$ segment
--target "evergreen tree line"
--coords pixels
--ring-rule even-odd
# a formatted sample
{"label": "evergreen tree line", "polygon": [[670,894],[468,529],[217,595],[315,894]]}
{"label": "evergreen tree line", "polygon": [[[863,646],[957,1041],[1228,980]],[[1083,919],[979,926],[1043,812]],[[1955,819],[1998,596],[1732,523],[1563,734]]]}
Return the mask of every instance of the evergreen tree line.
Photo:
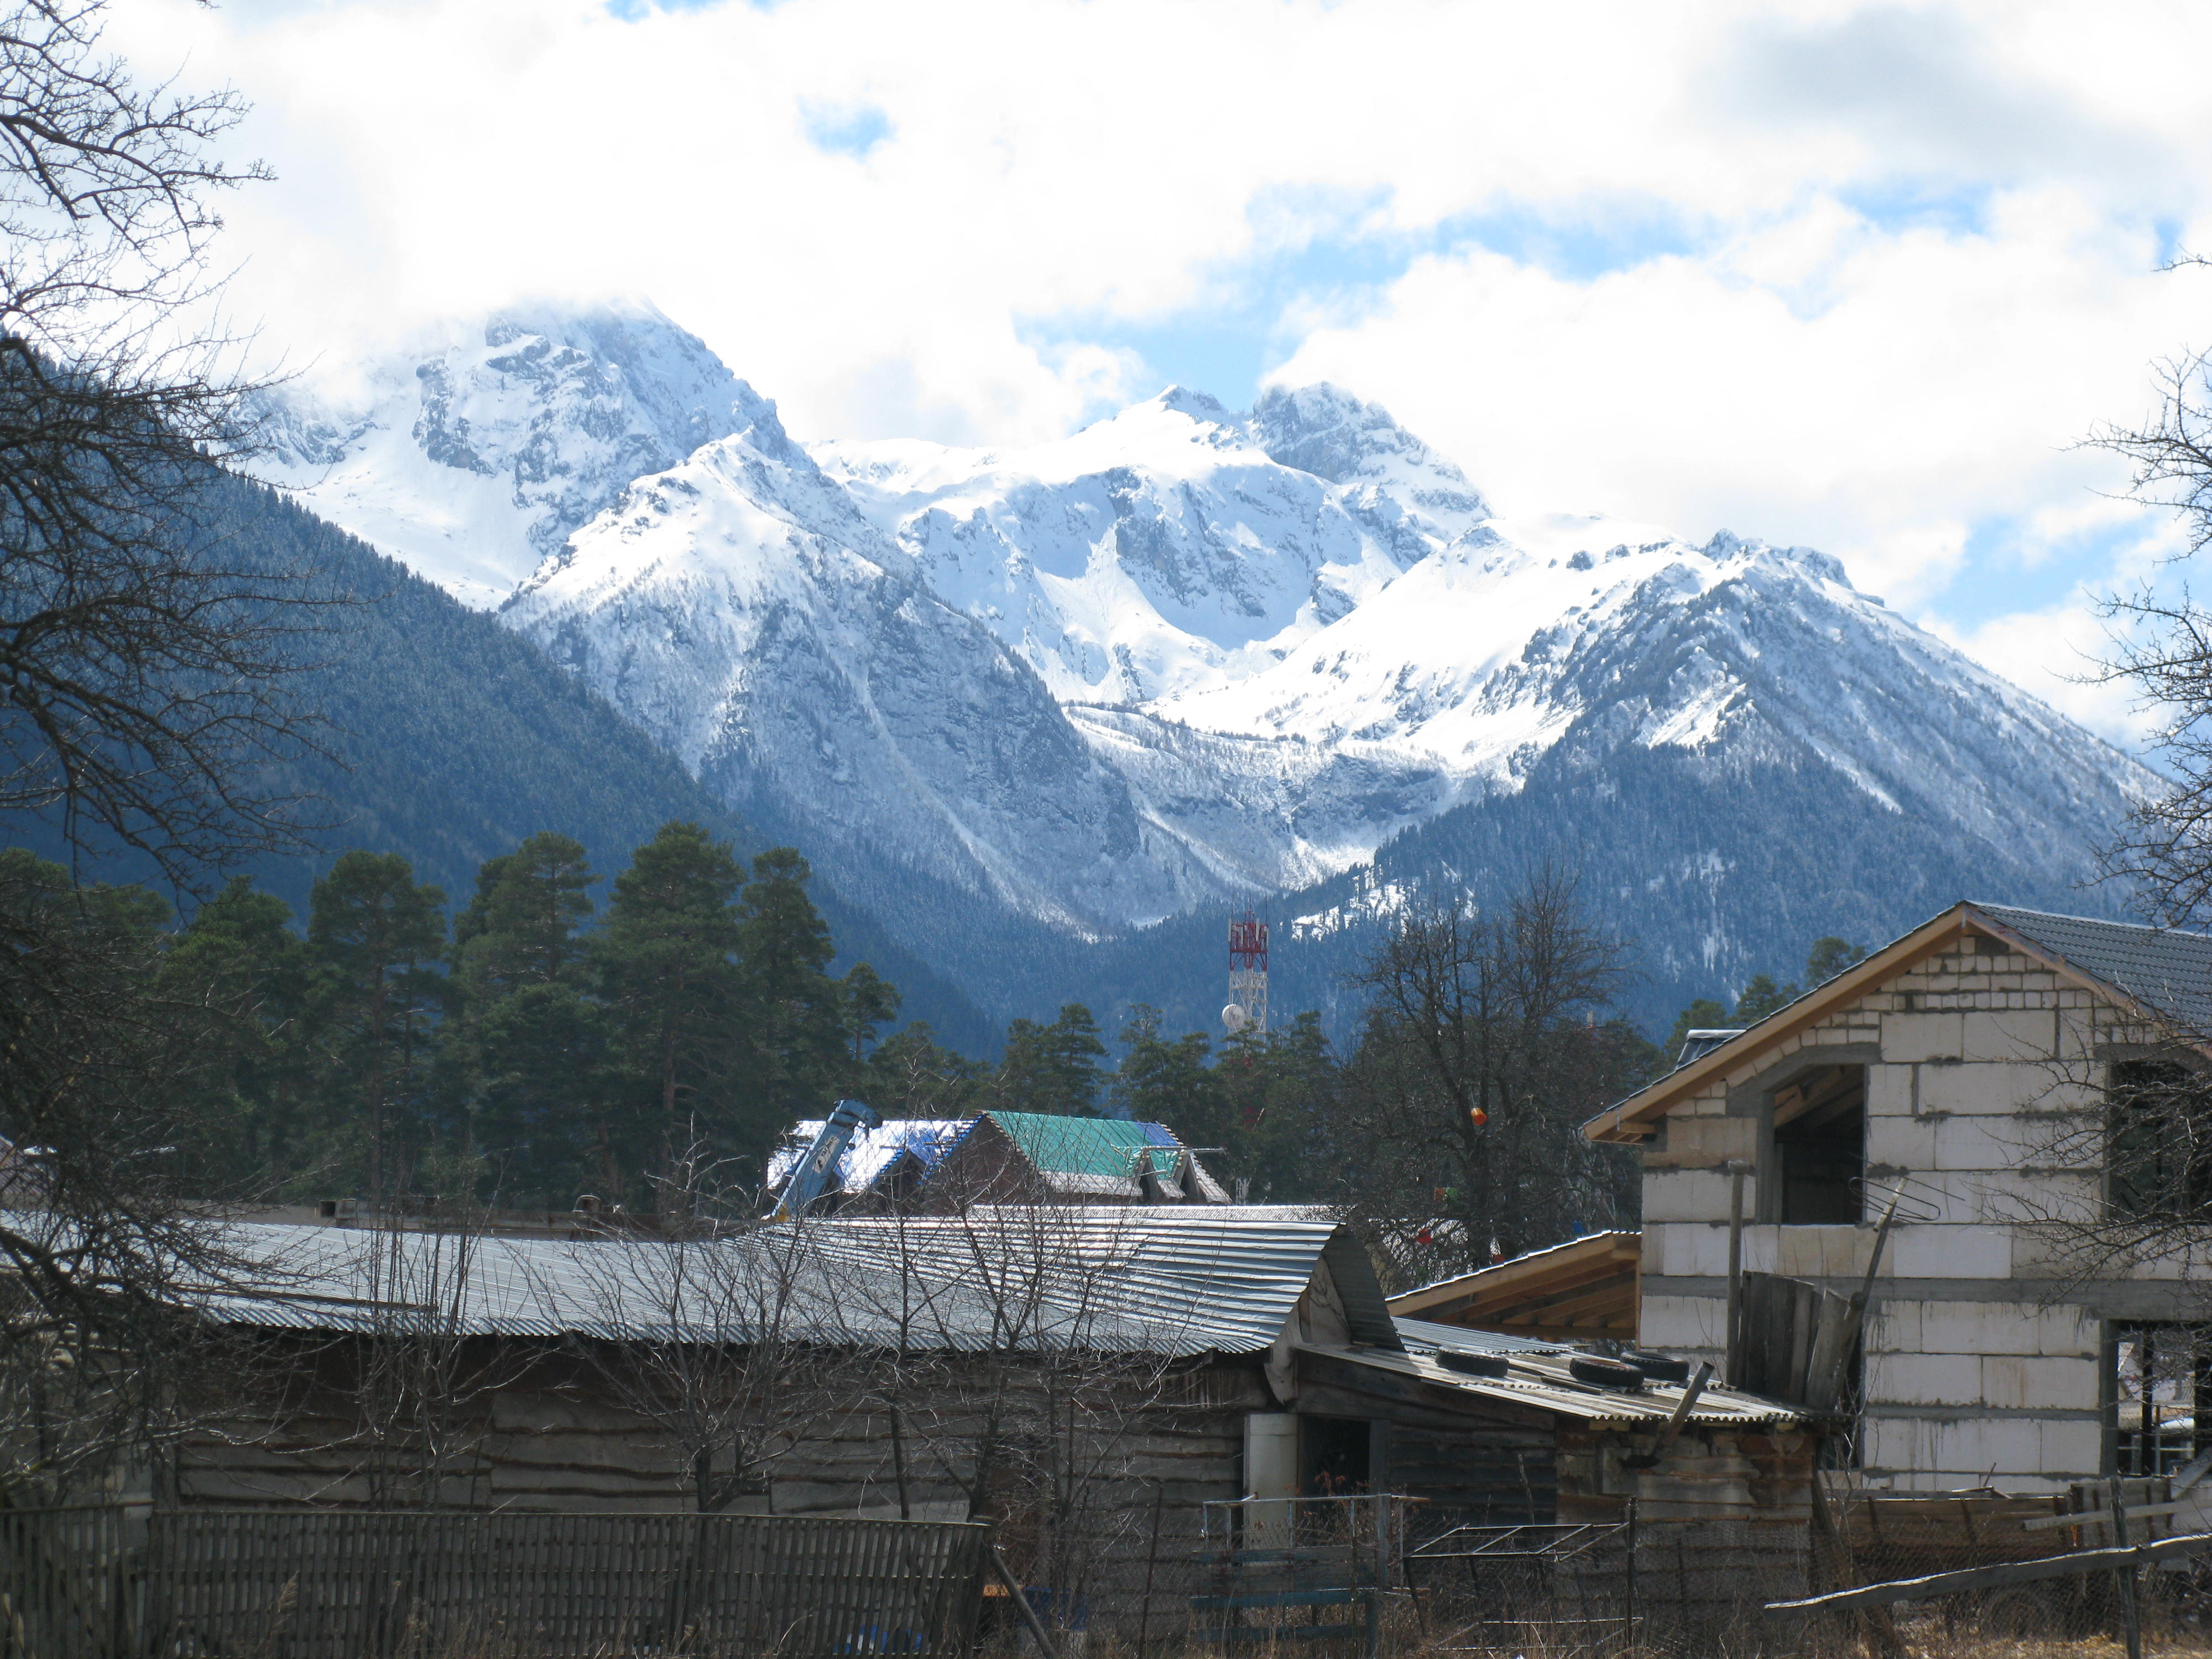
{"label": "evergreen tree line", "polygon": [[1336,1074],[1316,1014],[1271,1037],[1234,1041],[1217,1057],[1205,1035],[1164,1036],[1155,1009],[1133,1010],[1115,1069],[1091,1011],[1070,1003],[1052,1021],[1013,1020],[997,1064],[958,1054],[918,1020],[880,1041],[901,1007],[898,990],[864,962],[835,975],[833,939],[808,896],[809,865],[793,848],[771,849],[745,862],[696,823],[674,822],[638,848],[598,906],[586,851],[569,836],[542,831],[482,865],[466,903],[456,909],[398,854],[349,850],[314,884],[304,927],[282,898],[234,877],[179,926],[161,897],[140,885],[77,885],[67,869],[19,848],[0,852],[0,915],[94,939],[114,963],[113,1019],[153,1033],[147,1065],[179,1145],[161,1150],[185,1189],[204,1195],[292,1200],[358,1196],[399,1205],[463,1201],[567,1209],[583,1193],[648,1210],[702,1184],[724,1192],[761,1185],[769,1151],[789,1127],[854,1095],[888,1116],[957,1117],[991,1109],[1164,1121],[1258,1195],[1306,1195],[1300,1152]]}
{"label": "evergreen tree line", "polygon": [[283,901],[239,877],[221,889],[153,954],[162,1000],[206,1011],[218,1052],[191,1068],[208,1185],[290,1196],[372,1194],[386,1201],[471,1198],[514,1206],[568,1206],[586,1191],[613,1203],[652,1204],[656,1184],[707,1159],[726,1167],[722,1185],[757,1177],[763,1150],[782,1125],[854,1086],[866,1044],[898,1007],[896,991],[865,963],[833,976],[831,936],[807,896],[807,861],[789,848],[764,852],[745,864],[696,824],[672,822],[635,851],[599,914],[590,892],[599,878],[578,842],[545,831],[482,865],[469,901],[448,919],[446,896],[397,854],[348,851],[314,884],[303,931]]}
{"label": "evergreen tree line", "polygon": [[[921,1021],[895,1030],[899,991],[865,962],[833,975],[834,941],[809,896],[807,860],[787,847],[744,861],[696,823],[667,823],[593,900],[599,878],[577,841],[546,831],[483,863],[460,906],[394,853],[345,852],[314,884],[303,927],[280,898],[234,878],[179,926],[145,889],[76,886],[69,872],[19,848],[0,855],[0,916],[94,933],[176,1134],[160,1154],[196,1193],[567,1208],[583,1193],[647,1211],[764,1183],[769,1152],[792,1126],[855,1096],[887,1117],[958,1118],[991,1109],[1163,1121],[1240,1198],[1329,1204],[1358,1221],[1409,1275],[1456,1270],[1604,1226],[1636,1224],[1638,1188],[1631,1162],[1583,1139],[1580,1125],[1671,1063],[1681,1031],[1662,1049],[1613,1012],[1628,950],[1582,912],[1571,879],[1549,875],[1487,912],[1455,895],[1411,908],[1354,982],[1370,994],[1358,1038],[1340,1058],[1310,1011],[1270,1033],[1174,1033],[1142,1003],[1121,1019],[1115,1057],[1092,1011],[1070,1002],[1051,1020],[1014,1019],[996,1062],[961,1054]],[[1680,1027],[1759,1018],[1797,991],[1755,980],[1735,1005],[1693,1004]],[[1806,971],[1816,981],[1860,954],[1839,939],[1820,940]]]}

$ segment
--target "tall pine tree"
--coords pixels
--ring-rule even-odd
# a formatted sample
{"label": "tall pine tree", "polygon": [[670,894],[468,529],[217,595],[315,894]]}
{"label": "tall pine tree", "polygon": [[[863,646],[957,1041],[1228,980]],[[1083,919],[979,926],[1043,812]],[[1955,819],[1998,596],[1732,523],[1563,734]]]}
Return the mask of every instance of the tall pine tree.
{"label": "tall pine tree", "polygon": [[715,842],[696,823],[672,821],[635,853],[629,868],[616,878],[606,921],[592,941],[617,1059],[628,1085],[628,1121],[659,1176],[672,1176],[702,1139],[715,1139],[723,1125],[739,1018],[741,981],[735,958],[744,925],[736,903],[744,879],[731,846]]}
{"label": "tall pine tree", "polygon": [[584,848],[567,836],[540,831],[512,853],[486,861],[479,872],[476,898],[456,923],[455,969],[464,1011],[448,1057],[447,1077],[466,1100],[472,1145],[502,1203],[566,1206],[586,1185],[623,1197],[630,1149],[623,1128],[612,1121],[606,1018],[590,991],[583,924],[592,913],[587,890],[594,880]]}
{"label": "tall pine tree", "polygon": [[414,882],[410,864],[399,855],[355,850],[343,854],[313,889],[307,940],[315,956],[313,1016],[325,1100],[338,1109],[326,1143],[340,1170],[357,1174],[379,1203],[398,1198],[412,1178],[414,1158],[422,1150],[436,1013],[446,988],[435,969],[447,935],[441,889]]}

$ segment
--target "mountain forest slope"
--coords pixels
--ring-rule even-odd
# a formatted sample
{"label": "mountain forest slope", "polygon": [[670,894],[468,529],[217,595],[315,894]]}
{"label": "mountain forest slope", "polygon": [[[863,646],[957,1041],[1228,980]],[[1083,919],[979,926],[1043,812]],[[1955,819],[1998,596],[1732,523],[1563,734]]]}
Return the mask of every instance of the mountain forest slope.
{"label": "mountain forest slope", "polygon": [[[235,559],[266,569],[310,572],[317,591],[356,601],[325,611],[323,630],[301,639],[298,696],[327,720],[319,739],[329,758],[305,758],[278,787],[321,798],[309,811],[328,823],[319,855],[269,859],[245,872],[305,917],[309,889],[337,854],[351,848],[401,854],[458,904],[473,891],[478,866],[539,830],[558,830],[584,843],[604,880],[670,819],[696,821],[747,855],[789,838],[764,838],[592,689],[553,665],[530,642],[272,490],[228,478],[216,483],[210,521]],[[819,877],[813,895],[839,948],[841,964],[866,959],[903,993],[905,1018],[929,1020],[945,1040],[972,1052],[989,1052],[998,1030],[969,999]],[[96,872],[112,879],[143,876],[127,859]],[[29,833],[21,839],[52,856],[61,851],[52,836]]]}
{"label": "mountain forest slope", "polygon": [[1223,918],[1250,905],[1278,921],[1278,1007],[1341,1006],[1338,977],[1411,891],[1443,881],[1486,901],[1546,860],[1580,871],[1594,911],[1641,944],[1645,972],[1632,1006],[1647,1018],[1795,961],[1820,933],[1887,938],[1960,895],[2108,912],[2125,896],[2085,885],[2131,805],[2156,786],[2145,769],[1855,588],[1833,558],[1721,532],[1698,545],[1650,527],[1561,515],[1503,520],[1466,474],[1375,406],[1331,386],[1270,389],[1247,413],[1178,387],[1051,444],[965,450],[910,441],[797,443],[767,399],[650,306],[459,324],[366,368],[354,402],[292,398],[272,420],[293,490],[530,641],[676,759],[689,781],[769,838],[805,847],[836,891],[999,1020],[1079,998],[1111,1011],[1142,1000],[1196,1028],[1219,1010]]}

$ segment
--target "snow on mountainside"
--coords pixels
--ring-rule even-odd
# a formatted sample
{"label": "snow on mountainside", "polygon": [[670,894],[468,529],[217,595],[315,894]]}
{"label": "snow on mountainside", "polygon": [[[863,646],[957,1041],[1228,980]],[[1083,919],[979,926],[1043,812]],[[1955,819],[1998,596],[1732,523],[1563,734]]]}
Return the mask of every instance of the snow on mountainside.
{"label": "snow on mountainside", "polygon": [[[1500,871],[1614,811],[1614,793],[1642,790],[1612,845],[1582,858],[1674,965],[1765,960],[1746,932],[1782,901],[1883,927],[1911,885],[1881,875],[1925,847],[1924,877],[2046,904],[2093,872],[2094,853],[2154,781],[2146,770],[1855,589],[1832,558],[1722,534],[1697,547],[1653,527],[1568,517],[1500,520],[1462,473],[1376,407],[1330,386],[1269,390],[1247,414],[1178,387],[1054,443],[963,450],[915,441],[793,443],[768,402],[655,311],[520,313],[446,335],[368,372],[366,395],[280,405],[270,426],[289,477],[310,505],[520,630],[604,693],[767,834],[793,839],[925,955],[963,927],[975,994],[1006,1006],[989,958],[1032,923],[1090,937],[1212,906],[1278,896],[1349,915],[1362,867],[1402,885],[1418,856],[1452,869]],[[1823,890],[1822,836],[1844,822],[1866,871],[1850,893]]]}
{"label": "snow on mountainside", "polygon": [[312,383],[286,387],[269,401],[262,476],[298,495],[304,503],[477,609],[493,608],[636,477],[672,466],[703,443],[732,431],[737,379],[702,343],[643,301],[584,309],[548,305],[438,331],[368,368],[360,386],[319,392]]}
{"label": "snow on mountainside", "polygon": [[1840,565],[1825,555],[1717,535],[1702,548],[1668,539],[1535,556],[1490,524],[1479,526],[1268,668],[1238,681],[1121,711],[1072,711],[1101,751],[1113,756],[1148,816],[1262,888],[1288,889],[1366,861],[1390,836],[1462,803],[1511,793],[1571,731],[1595,750],[1672,750],[1824,766],[1893,813],[1908,799],[1957,834],[2022,845],[2078,836],[2082,814],[2141,798],[2153,785],[2148,772],[1849,585]]}
{"label": "snow on mountainside", "polygon": [[1407,568],[1489,515],[1486,505],[1460,472],[1373,407],[1328,386],[1268,393],[1250,415],[1233,414],[1209,396],[1176,388],[1059,441],[1015,451],[955,449],[923,442],[823,443],[812,451],[828,473],[843,481],[874,522],[907,548],[937,593],[985,624],[1034,666],[1061,702],[1121,705],[1236,683],[1380,592]]}
{"label": "snow on mountainside", "polygon": [[640,481],[533,576],[506,606],[504,618],[609,696],[726,799],[757,823],[790,830],[830,870],[884,859],[929,879],[991,896],[1018,911],[1072,927],[1172,913],[1206,891],[1175,843],[1138,818],[1121,780],[1079,738],[1036,675],[987,629],[933,595],[915,576],[912,562],[782,431],[773,405],[739,383],[739,429],[669,471]]}

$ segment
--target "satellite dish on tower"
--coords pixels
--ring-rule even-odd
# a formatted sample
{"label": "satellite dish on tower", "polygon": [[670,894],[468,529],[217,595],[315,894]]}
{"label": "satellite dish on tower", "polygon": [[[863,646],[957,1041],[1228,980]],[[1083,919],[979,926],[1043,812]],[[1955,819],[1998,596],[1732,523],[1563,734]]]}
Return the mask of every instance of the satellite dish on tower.
{"label": "satellite dish on tower", "polygon": [[1225,1030],[1232,1035],[1241,1032],[1249,1022],[1249,1016],[1245,1009],[1238,1004],[1232,1002],[1223,1007],[1221,1017]]}

